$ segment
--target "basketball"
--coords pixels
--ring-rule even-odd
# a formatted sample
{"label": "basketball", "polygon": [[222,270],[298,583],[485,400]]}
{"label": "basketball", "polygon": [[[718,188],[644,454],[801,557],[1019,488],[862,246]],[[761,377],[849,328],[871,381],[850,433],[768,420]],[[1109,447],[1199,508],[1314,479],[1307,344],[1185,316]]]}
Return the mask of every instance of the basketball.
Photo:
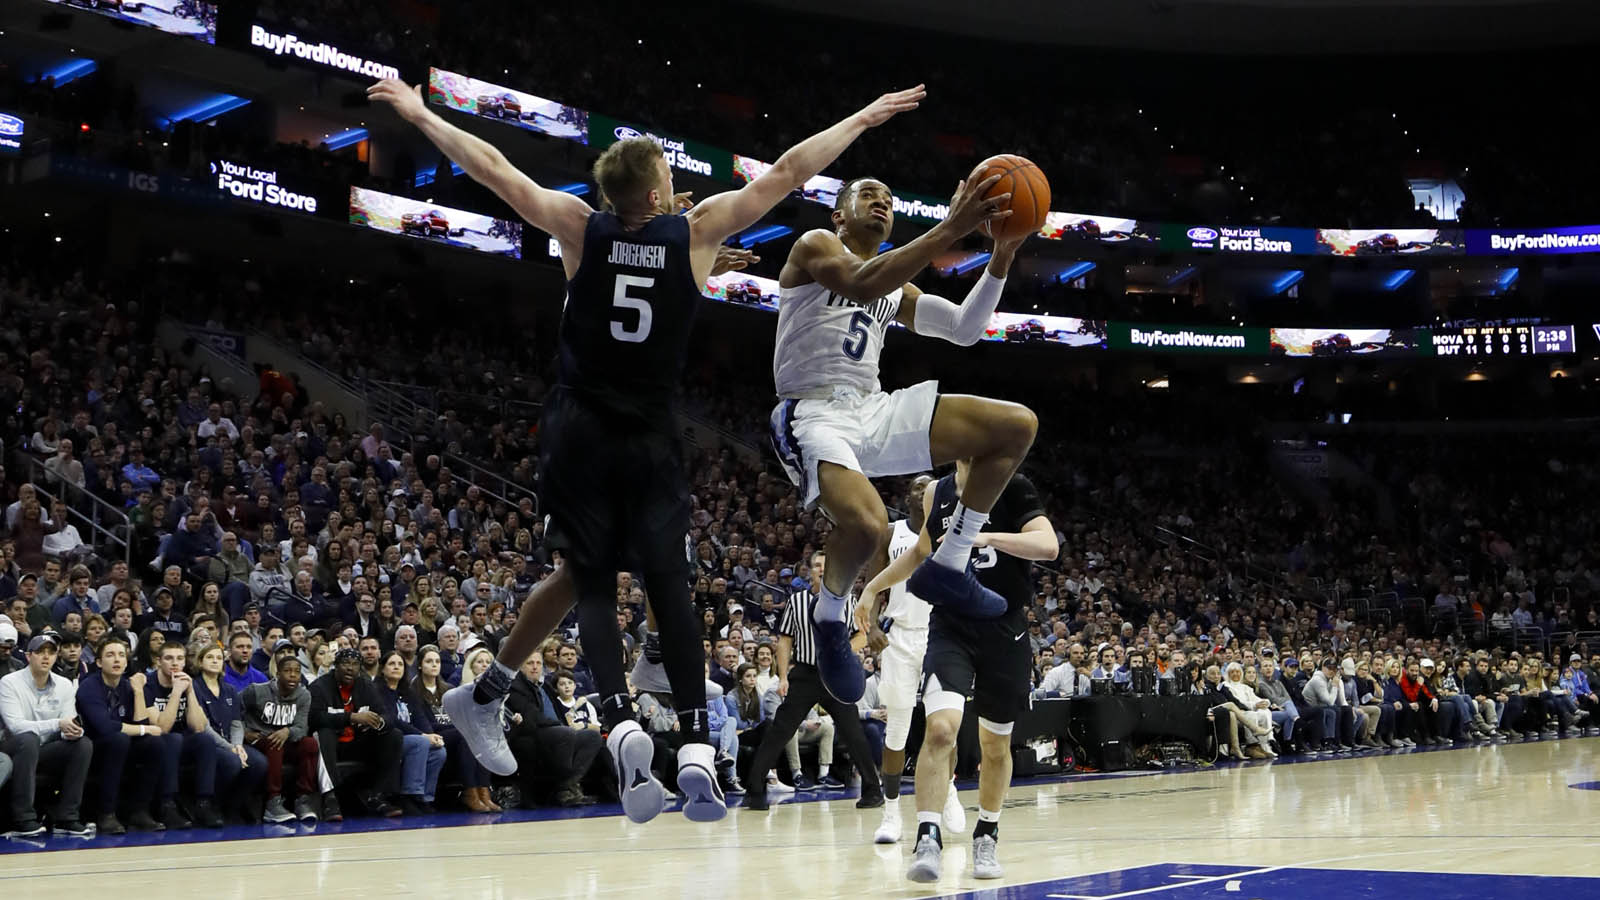
{"label": "basketball", "polygon": [[1001,154],[989,158],[980,165],[979,181],[998,173],[1001,177],[984,196],[989,197],[1008,192],[1012,195],[1006,207],[1013,211],[1011,216],[996,223],[986,223],[980,228],[985,234],[997,239],[1010,240],[1040,231],[1043,227],[1050,207],[1051,195],[1048,180],[1038,166],[1028,159],[1012,154]]}

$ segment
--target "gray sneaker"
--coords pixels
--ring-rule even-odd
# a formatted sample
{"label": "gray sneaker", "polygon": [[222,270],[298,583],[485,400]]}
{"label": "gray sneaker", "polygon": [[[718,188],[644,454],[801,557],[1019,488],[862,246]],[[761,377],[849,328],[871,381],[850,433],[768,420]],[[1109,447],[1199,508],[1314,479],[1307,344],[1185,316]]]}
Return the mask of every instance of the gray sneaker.
{"label": "gray sneaker", "polygon": [[294,814],[295,818],[306,824],[315,824],[319,818],[317,806],[312,797],[308,795],[302,795],[295,801]]}
{"label": "gray sneaker", "polygon": [[273,795],[267,800],[262,818],[264,822],[275,824],[290,822],[295,820],[296,816],[287,809],[281,796]]}
{"label": "gray sneaker", "polygon": [[1003,877],[1003,869],[997,858],[997,839],[989,834],[974,838],[972,848],[973,876],[978,879],[997,879]]}
{"label": "gray sneaker", "polygon": [[478,762],[494,774],[508,776],[517,772],[517,763],[508,746],[502,723],[503,698],[489,704],[478,704],[474,698],[474,685],[468,684],[448,690],[443,698],[443,705],[451,721]]}
{"label": "gray sneaker", "polygon": [[942,860],[942,846],[930,835],[924,835],[918,840],[914,850],[914,858],[907,872],[907,878],[915,882],[926,883],[938,882],[941,874]]}

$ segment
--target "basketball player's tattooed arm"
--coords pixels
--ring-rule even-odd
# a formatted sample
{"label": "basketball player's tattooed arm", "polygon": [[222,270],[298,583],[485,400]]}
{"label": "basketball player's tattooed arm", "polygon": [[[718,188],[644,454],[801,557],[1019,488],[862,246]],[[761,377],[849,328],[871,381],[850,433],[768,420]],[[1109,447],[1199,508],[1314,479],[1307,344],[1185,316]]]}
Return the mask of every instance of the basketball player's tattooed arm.
{"label": "basketball player's tattooed arm", "polygon": [[579,259],[588,218],[593,211],[586,202],[571,194],[542,187],[512,165],[495,146],[448,123],[428,109],[421,96],[421,86],[411,87],[397,79],[386,79],[368,87],[367,94],[369,101],[389,103],[403,119],[414,125],[450,159],[461,166],[469,176],[495,193],[528,222],[556,238],[561,243],[564,259]]}
{"label": "basketball player's tattooed arm", "polygon": [[740,189],[719,194],[701,203],[688,213],[693,231],[693,251],[698,254],[719,244],[728,237],[751,227],[789,195],[829,165],[855,140],[868,129],[883,124],[898,113],[915,109],[927,93],[921,84],[911,89],[885,94],[859,111],[788,149],[768,171]]}
{"label": "basketball player's tattooed arm", "polygon": [[[1011,211],[999,208],[1009,200],[1009,192],[985,199],[984,195],[999,179],[994,176],[978,181],[976,169],[969,178],[960,182],[950,204],[950,211],[945,220],[904,245],[865,259],[846,245],[845,238],[874,248],[885,235],[884,224],[874,227],[862,223],[865,218],[875,216],[885,222],[894,200],[888,187],[877,181],[860,181],[849,198],[832,214],[836,231],[812,230],[798,239],[780,276],[780,284],[787,287],[814,282],[845,298],[868,303],[902,287],[938,255],[986,221],[1007,217]],[[902,299],[902,310],[914,305]]]}

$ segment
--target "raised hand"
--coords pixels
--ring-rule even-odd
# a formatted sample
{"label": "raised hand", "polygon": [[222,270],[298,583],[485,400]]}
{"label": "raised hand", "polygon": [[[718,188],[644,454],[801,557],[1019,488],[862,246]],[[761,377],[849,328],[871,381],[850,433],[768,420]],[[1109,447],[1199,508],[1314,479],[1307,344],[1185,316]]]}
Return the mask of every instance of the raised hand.
{"label": "raised hand", "polygon": [[422,98],[420,85],[413,87],[398,79],[385,79],[368,87],[367,94],[369,102],[381,102],[390,104],[403,119],[410,121],[426,112],[426,107]]}
{"label": "raised hand", "polygon": [[970,175],[959,183],[952,199],[946,221],[959,235],[964,236],[983,224],[1010,217],[1012,210],[1000,208],[1009,201],[1011,194],[1007,192],[985,198],[985,193],[997,183],[1001,177],[998,173],[979,180],[981,170],[975,168]]}
{"label": "raised hand", "polygon": [[744,269],[753,263],[759,262],[761,258],[752,251],[721,245],[718,250],[710,275],[715,276]]}
{"label": "raised hand", "polygon": [[866,128],[875,127],[884,123],[898,113],[916,109],[926,94],[925,86],[920,84],[910,89],[884,94],[858,112],[857,118]]}

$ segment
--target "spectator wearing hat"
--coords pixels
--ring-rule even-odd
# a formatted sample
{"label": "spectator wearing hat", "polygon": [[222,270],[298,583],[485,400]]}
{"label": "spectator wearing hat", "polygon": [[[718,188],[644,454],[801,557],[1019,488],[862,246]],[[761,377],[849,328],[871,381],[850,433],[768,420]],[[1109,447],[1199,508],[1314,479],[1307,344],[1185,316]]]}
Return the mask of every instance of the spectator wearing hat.
{"label": "spectator wearing hat", "polygon": [[[297,820],[307,823],[315,823],[319,817],[317,780],[320,762],[318,743],[309,732],[311,697],[302,682],[302,669],[297,658],[286,656],[278,662],[275,680],[252,684],[240,695],[245,742],[261,753],[264,759],[267,800],[262,820],[271,823],[282,823]],[[283,767],[286,754],[295,763],[297,776],[293,796],[284,788]],[[294,811],[290,813],[288,805],[292,798]]]}
{"label": "spectator wearing hat", "polygon": [[320,751],[319,784],[322,789],[322,820],[332,822],[343,820],[336,792],[344,779],[337,764],[342,760],[361,761],[368,783],[358,795],[367,810],[381,817],[395,817],[403,811],[388,800],[398,789],[403,742],[400,732],[390,727],[379,712],[383,704],[372,681],[361,676],[361,656],[354,650],[341,650],[336,654],[333,672],[314,681],[309,688],[311,703],[310,724]]}
{"label": "spectator wearing hat", "polygon": [[[1270,703],[1269,708],[1274,727],[1278,730],[1281,748],[1286,750],[1292,746],[1296,725],[1299,719],[1299,712],[1282,676],[1272,659],[1268,657],[1261,660],[1258,679],[1255,691]],[[1295,661],[1291,659],[1284,662]]]}
{"label": "spectator wearing hat", "polygon": [[142,672],[127,673],[129,658],[127,643],[110,637],[99,647],[96,673],[78,682],[77,707],[87,737],[94,743],[92,769],[101,811],[96,827],[100,835],[118,835],[127,831],[117,815],[123,780],[127,777],[131,798],[127,820],[129,826],[143,831],[162,831],[167,827],[152,816],[149,808],[162,778],[165,756],[160,727],[150,723],[145,703],[146,675]]}
{"label": "spectator wearing hat", "polygon": [[55,636],[47,633],[32,637],[27,646],[27,667],[0,677],[0,757],[9,759],[12,768],[10,793],[12,830],[5,837],[33,838],[45,835],[36,808],[36,776],[41,770],[57,778],[61,790],[49,818],[57,835],[84,837],[94,833],[82,820],[81,803],[94,749],[77,717],[75,685],[52,671],[58,653]]}
{"label": "spectator wearing hat", "polygon": [[1337,661],[1330,655],[1323,659],[1317,671],[1307,679],[1300,695],[1306,702],[1301,709],[1302,715],[1310,725],[1311,737],[1323,751],[1350,752],[1353,748],[1353,722],[1339,675]]}
{"label": "spectator wearing hat", "polygon": [[55,672],[75,683],[92,670],[90,660],[83,656],[84,640],[79,632],[71,630],[62,630],[57,634],[59,649]]}
{"label": "spectator wearing hat", "polygon": [[290,572],[280,563],[280,550],[274,542],[265,542],[257,550],[258,559],[249,576],[250,595],[263,609],[270,610],[288,600],[290,595]]}
{"label": "spectator wearing hat", "polygon": [[247,632],[237,632],[228,639],[227,645],[228,649],[221,678],[242,696],[250,686],[268,682],[268,676],[251,664],[255,638]]}
{"label": "spectator wearing hat", "polygon": [[142,615],[135,618],[134,627],[141,632],[150,629],[160,632],[165,639],[181,641],[187,637],[188,625],[182,610],[178,605],[176,595],[171,588],[164,584],[155,590],[151,597],[151,608]]}

